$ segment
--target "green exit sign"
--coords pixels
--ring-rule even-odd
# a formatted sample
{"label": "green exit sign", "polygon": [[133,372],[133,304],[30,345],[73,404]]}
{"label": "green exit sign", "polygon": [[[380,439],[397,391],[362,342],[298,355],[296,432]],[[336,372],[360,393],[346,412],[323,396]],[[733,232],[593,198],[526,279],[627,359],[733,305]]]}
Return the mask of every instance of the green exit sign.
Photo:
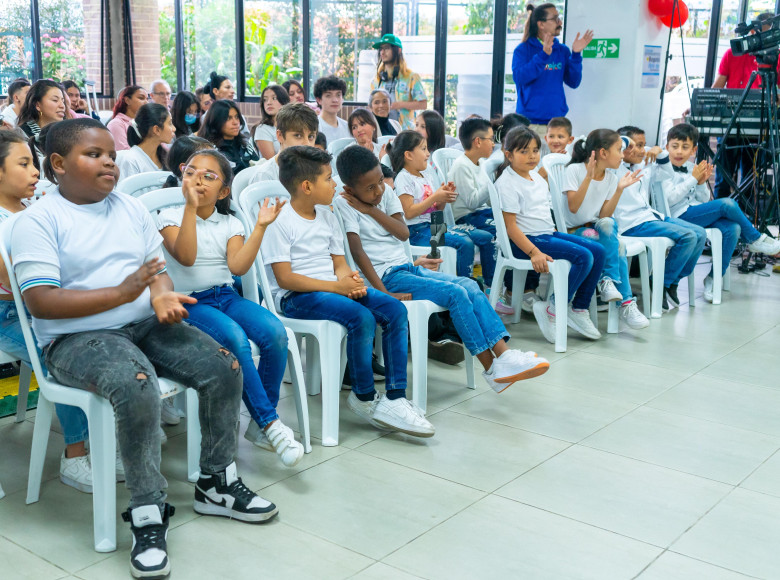
{"label": "green exit sign", "polygon": [[602,59],[609,58],[619,58],[620,38],[602,39],[594,38],[582,52],[582,58],[589,58]]}

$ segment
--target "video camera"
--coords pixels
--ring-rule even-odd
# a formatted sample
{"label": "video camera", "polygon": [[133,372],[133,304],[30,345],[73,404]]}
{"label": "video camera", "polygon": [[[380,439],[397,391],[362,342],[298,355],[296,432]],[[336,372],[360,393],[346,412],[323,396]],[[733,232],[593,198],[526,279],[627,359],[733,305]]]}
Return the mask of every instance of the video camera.
{"label": "video camera", "polygon": [[444,211],[438,210],[431,213],[431,239],[430,237],[431,253],[426,257],[437,259],[441,257],[439,247],[444,245],[444,235],[447,230],[447,226],[444,222]]}
{"label": "video camera", "polygon": [[[739,56],[747,54],[760,55],[768,54],[772,52],[777,53],[780,45],[780,29],[776,27],[777,21],[780,20],[780,15],[772,18],[741,23],[736,26],[735,32],[743,36],[737,38],[731,39],[730,43],[732,52],[735,56]],[[766,26],[772,27],[765,31],[761,29]]]}

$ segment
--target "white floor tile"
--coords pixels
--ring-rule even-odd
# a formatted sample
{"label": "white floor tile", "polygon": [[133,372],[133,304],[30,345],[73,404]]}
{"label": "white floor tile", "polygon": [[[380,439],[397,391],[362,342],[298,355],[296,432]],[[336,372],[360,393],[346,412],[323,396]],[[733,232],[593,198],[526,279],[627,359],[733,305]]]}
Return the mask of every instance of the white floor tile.
{"label": "white floor tile", "polygon": [[377,562],[354,576],[350,580],[422,580],[420,577],[412,575],[383,563]]}
{"label": "white floor tile", "polygon": [[47,562],[30,551],[0,536],[0,560],[3,570],[1,575],[6,580],[53,580],[62,578],[68,575],[65,571]]}
{"label": "white floor tile", "polygon": [[695,579],[718,580],[746,580],[750,577],[672,552],[665,552],[639,576],[637,580],[690,580]]}

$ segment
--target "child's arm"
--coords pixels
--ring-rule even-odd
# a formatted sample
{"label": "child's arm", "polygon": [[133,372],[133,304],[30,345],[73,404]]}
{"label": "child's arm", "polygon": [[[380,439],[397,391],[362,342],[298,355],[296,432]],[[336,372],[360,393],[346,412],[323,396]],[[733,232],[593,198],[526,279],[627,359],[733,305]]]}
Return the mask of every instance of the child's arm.
{"label": "child's arm", "polygon": [[198,201],[197,191],[184,179],[182,191],[186,201],[181,223],[179,227],[168,225],[159,230],[163,240],[164,247],[173,258],[182,265],[188,267],[195,264],[197,253],[197,241],[196,224]]}
{"label": "child's arm", "polygon": [[274,275],[280,288],[301,293],[310,292],[329,292],[349,296],[361,290],[365,291],[365,286],[358,273],[350,270],[343,256],[333,256],[334,262],[334,271],[338,280],[334,282],[315,279],[300,274],[292,273],[291,262],[276,262],[271,264]]}
{"label": "child's arm", "polygon": [[459,198],[468,209],[475,210],[485,204],[489,198],[489,193],[488,188],[484,186],[481,189],[479,182],[475,179],[471,173],[466,170],[464,166],[457,164],[451,171],[449,177],[449,181],[454,183]]}
{"label": "child's arm", "polygon": [[198,300],[190,296],[174,292],[172,281],[166,272],[162,272],[153,278],[149,285],[150,291],[150,302],[160,323],[167,324],[180,323],[183,319],[188,317],[188,313],[183,304],[196,304]]}
{"label": "child's arm", "polygon": [[347,237],[350,251],[360,270],[366,277],[373,288],[390,295],[400,300],[411,300],[412,296],[408,293],[392,293],[388,291],[374,269],[370,259],[364,251],[359,235],[352,232],[348,232]]}
{"label": "child's arm", "polygon": [[596,165],[595,158],[595,152],[593,152],[586,165],[586,173],[585,177],[579,186],[577,190],[571,190],[563,192],[566,194],[569,210],[573,214],[579,210],[583,203],[592,180],[595,174]]}
{"label": "child's arm", "polygon": [[620,179],[616,190],[612,197],[604,202],[600,211],[599,216],[601,218],[611,217],[612,216],[624,190],[634,184],[640,181],[639,175],[642,170],[638,170],[634,172],[626,172]]}
{"label": "child's arm", "polygon": [[399,194],[399,199],[404,210],[404,216],[408,219],[418,217],[435,205],[437,209],[443,209],[446,203],[454,202],[457,198],[454,184],[450,183],[443,185],[433,194],[427,198],[415,204],[413,195],[407,193]]}
{"label": "child's arm", "polygon": [[346,193],[340,194],[348,204],[357,211],[372,218],[394,237],[403,242],[409,239],[409,230],[399,213],[391,216],[380,210],[377,206],[373,206],[363,202],[355,197]]}
{"label": "child's arm", "polygon": [[516,214],[501,211],[503,216],[509,238],[522,251],[529,256],[535,271],[541,273],[545,273],[549,271],[547,263],[554,261],[551,257],[545,254],[538,249],[519,228],[516,221]]}
{"label": "child's arm", "polygon": [[677,183],[674,183],[674,179],[664,181],[663,188],[664,195],[667,197],[667,201],[670,207],[676,206],[685,200],[698,183],[699,177],[698,166],[696,166],[693,171]]}
{"label": "child's arm", "polygon": [[257,256],[266,228],[276,219],[286,202],[276,198],[275,205],[269,206],[270,199],[266,198],[259,209],[256,224],[251,234],[246,240],[241,236],[234,236],[229,239],[227,245],[227,261],[231,275],[242,276],[248,272]]}

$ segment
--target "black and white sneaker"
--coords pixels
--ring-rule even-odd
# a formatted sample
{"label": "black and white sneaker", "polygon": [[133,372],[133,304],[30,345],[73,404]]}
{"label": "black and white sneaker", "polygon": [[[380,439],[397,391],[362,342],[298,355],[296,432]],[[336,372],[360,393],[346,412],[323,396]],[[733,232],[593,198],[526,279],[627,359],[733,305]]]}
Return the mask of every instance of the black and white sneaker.
{"label": "black and white sneaker", "polygon": [[174,515],[175,508],[166,503],[162,513],[158,505],[147,505],[129,509],[121,515],[123,520],[130,523],[133,540],[130,563],[131,573],[134,578],[153,579],[164,579],[170,574],[170,564],[167,553],[167,535],[169,519]]}
{"label": "black and white sneaker", "polygon": [[678,286],[677,284],[673,284],[665,288],[665,294],[669,305],[671,309],[679,307],[680,303],[680,300],[677,293]]}
{"label": "black and white sneaker", "polygon": [[195,492],[194,511],[203,515],[211,515],[227,517],[250,523],[258,523],[268,521],[278,513],[277,507],[272,503],[260,497],[246,487],[237,475],[236,465],[234,461],[221,473],[210,475],[201,475],[196,485]]}

